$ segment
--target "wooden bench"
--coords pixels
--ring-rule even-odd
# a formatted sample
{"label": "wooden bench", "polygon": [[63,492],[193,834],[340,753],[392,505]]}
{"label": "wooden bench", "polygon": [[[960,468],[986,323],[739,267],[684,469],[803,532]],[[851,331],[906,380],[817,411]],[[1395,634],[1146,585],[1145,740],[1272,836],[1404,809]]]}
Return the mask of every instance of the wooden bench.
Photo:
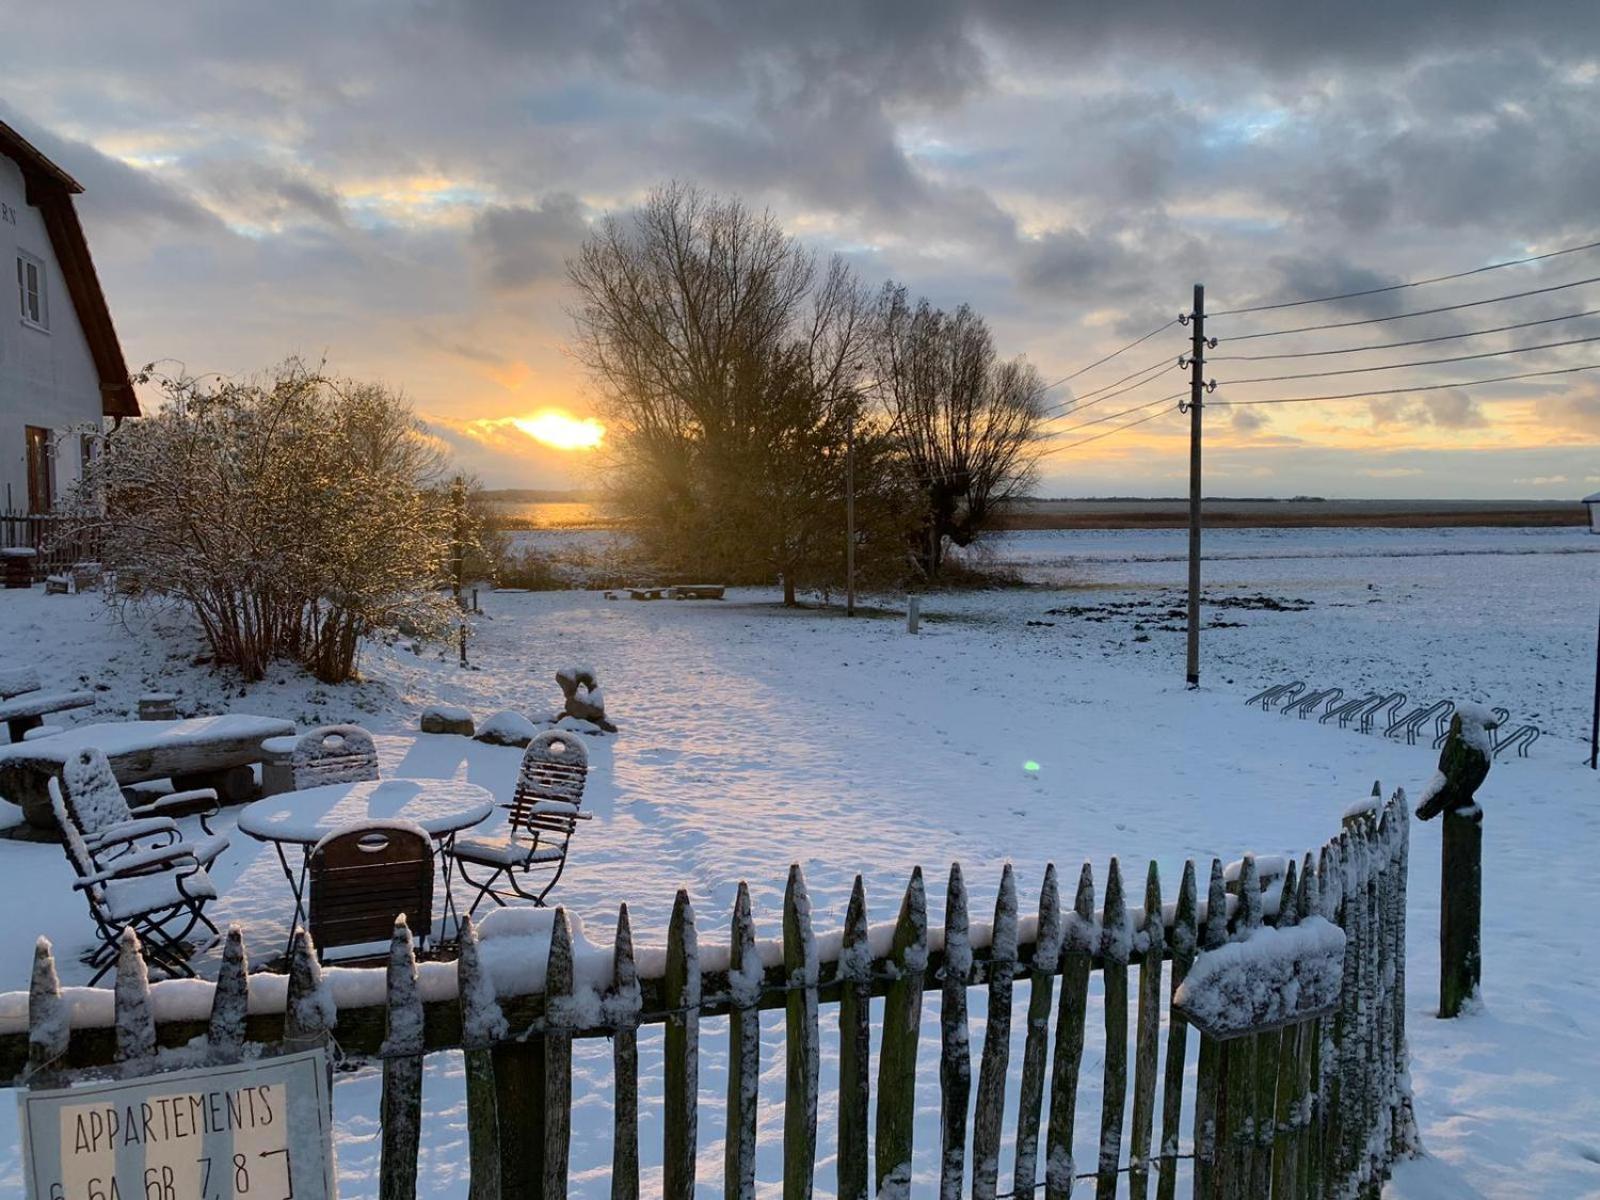
{"label": "wooden bench", "polygon": [[29,731],[41,726],[43,716],[56,712],[94,705],[96,696],[89,692],[43,693],[37,672],[29,668],[0,671],[0,721],[6,722],[11,743],[21,743]]}
{"label": "wooden bench", "polygon": [[296,732],[292,721],[247,714],[229,714],[172,721],[140,721],[81,725],[62,733],[0,748],[0,796],[21,807],[28,824],[36,829],[55,830],[48,791],[48,780],[59,775],[69,756],[86,746],[100,749],[106,756],[118,781],[124,785],[156,779],[171,779],[179,790],[213,787],[224,805],[254,799],[254,780],[250,767],[264,758],[263,740]]}
{"label": "wooden bench", "polygon": [[674,586],[669,589],[669,594],[672,599],[679,600],[709,599],[714,600],[723,600],[726,589],[724,585],[698,584],[684,584]]}
{"label": "wooden bench", "polygon": [[650,587],[646,586],[632,586],[627,589],[631,599],[645,601],[662,599],[668,593],[669,589],[663,586]]}

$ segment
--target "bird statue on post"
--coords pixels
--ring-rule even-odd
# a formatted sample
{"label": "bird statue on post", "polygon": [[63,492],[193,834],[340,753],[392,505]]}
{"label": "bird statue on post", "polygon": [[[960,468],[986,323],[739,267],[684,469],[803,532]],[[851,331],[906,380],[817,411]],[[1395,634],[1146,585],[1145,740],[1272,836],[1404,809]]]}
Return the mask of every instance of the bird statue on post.
{"label": "bird statue on post", "polygon": [[1494,755],[1491,731],[1497,724],[1493,714],[1475,705],[1462,705],[1453,716],[1434,777],[1425,790],[1415,812],[1422,821],[1442,815],[1441,909],[1440,920],[1440,1018],[1455,1017],[1477,993],[1481,977],[1481,876],[1483,811],[1476,801],[1476,791],[1486,779]]}

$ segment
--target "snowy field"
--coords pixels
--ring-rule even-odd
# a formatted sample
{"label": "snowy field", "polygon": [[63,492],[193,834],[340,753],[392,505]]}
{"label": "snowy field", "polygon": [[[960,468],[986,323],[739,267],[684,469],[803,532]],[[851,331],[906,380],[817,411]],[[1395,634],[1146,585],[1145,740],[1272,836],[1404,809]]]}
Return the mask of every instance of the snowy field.
{"label": "snowy field", "polygon": [[[1336,831],[1341,810],[1378,780],[1414,792],[1431,774],[1435,752],[1242,707],[1244,696],[1278,680],[1502,704],[1547,731],[1528,759],[1498,762],[1485,787],[1485,993],[1482,1011],[1460,1022],[1436,1022],[1438,842],[1434,826],[1415,830],[1410,922],[1410,1020],[1419,1121],[1432,1161],[1406,1167],[1387,1193],[1401,1198],[1600,1196],[1600,968],[1584,909],[1600,839],[1600,780],[1582,766],[1600,579],[1600,540],[1577,530],[1238,530],[1208,539],[1210,599],[1268,596],[1274,607],[1207,606],[1203,690],[1182,689],[1181,534],[1161,531],[1026,533],[1002,538],[992,556],[1046,586],[927,598],[919,637],[892,613],[846,621],[838,610],[783,612],[768,591],[738,591],[724,603],[608,602],[594,593],[488,594],[466,672],[448,658],[380,645],[365,652],[363,684],[325,689],[289,675],[246,688],[191,662],[201,649],[173,613],[110,618],[96,598],[0,593],[0,635],[38,664],[49,686],[104,686],[101,704],[76,720],[124,718],[142,691],[178,691],[183,709],[252,711],[311,724],[354,719],[379,732],[384,774],[467,778],[508,796],[519,752],[413,733],[421,706],[436,701],[544,713],[559,702],[553,671],[572,662],[596,666],[621,733],[591,744],[590,812],[556,897],[580,917],[592,943],[608,943],[618,902],[629,902],[637,943],[661,939],[677,887],[691,890],[704,942],[723,940],[738,880],[749,880],[760,934],[775,937],[787,864],[804,864],[819,930],[840,925],[853,875],[864,874],[872,918],[890,919],[912,865],[923,864],[937,921],[950,860],[963,863],[976,919],[991,907],[1003,862],[1013,862],[1026,909],[1050,860],[1070,879],[1088,858],[1101,885],[1112,854],[1138,879],[1154,858],[1170,895],[1184,860],[1306,850]],[[43,932],[56,941],[66,983],[84,981],[89,928],[59,848],[0,840],[0,870],[29,904],[0,924],[0,989],[25,987],[32,939]],[[282,943],[292,902],[272,851],[237,834],[213,873],[225,898],[211,910],[262,950]],[[591,1041],[575,1053],[574,1194],[607,1195],[610,1045]],[[424,1194],[465,1196],[465,1115],[458,1058],[429,1058]],[[341,1196],[376,1195],[377,1076],[366,1070],[341,1077],[337,1092]],[[724,1023],[707,1022],[701,1078],[701,1194],[720,1195]],[[758,1165],[764,1193],[776,1194],[781,1165],[782,1015],[766,1017]],[[919,1078],[918,1192],[936,1178],[937,1003],[929,997]],[[641,1036],[645,1182],[660,1153],[659,1035]],[[0,1107],[0,1195],[20,1195],[13,1112]],[[833,1124],[823,1110],[818,1187],[831,1190]],[[1080,1112],[1097,1113],[1098,1049],[1089,1049]],[[1080,1121],[1079,1161],[1091,1161],[1097,1121]],[[984,996],[970,993],[977,1045]]]}

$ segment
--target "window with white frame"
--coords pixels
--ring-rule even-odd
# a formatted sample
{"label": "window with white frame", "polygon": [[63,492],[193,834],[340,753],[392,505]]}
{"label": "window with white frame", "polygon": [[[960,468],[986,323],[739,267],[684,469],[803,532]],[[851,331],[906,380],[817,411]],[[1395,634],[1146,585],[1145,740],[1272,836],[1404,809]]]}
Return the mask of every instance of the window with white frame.
{"label": "window with white frame", "polygon": [[46,275],[43,261],[24,251],[19,251],[16,262],[16,270],[21,320],[25,323],[40,329],[48,329],[48,311],[46,291]]}

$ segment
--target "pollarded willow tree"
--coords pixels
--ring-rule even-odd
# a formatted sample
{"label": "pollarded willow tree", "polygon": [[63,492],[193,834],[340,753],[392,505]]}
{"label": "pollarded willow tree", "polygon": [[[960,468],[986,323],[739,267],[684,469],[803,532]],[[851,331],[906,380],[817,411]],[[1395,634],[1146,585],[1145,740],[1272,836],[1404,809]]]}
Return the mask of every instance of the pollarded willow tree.
{"label": "pollarded willow tree", "polygon": [[964,548],[991,527],[1004,504],[1027,494],[1039,456],[1045,387],[1037,371],[1022,359],[999,360],[986,320],[965,305],[947,313],[923,299],[911,304],[904,287],[886,284],[876,303],[872,352],[876,391],[910,484],[920,498],[918,557],[928,578],[938,578],[947,542]]}
{"label": "pollarded willow tree", "polygon": [[292,359],[258,379],[205,381],[189,377],[159,379],[164,401],[150,415],[117,428],[84,475],[73,504],[83,518],[98,527],[104,564],[140,594],[175,598],[191,608],[216,658],[254,681],[276,657],[300,661],[325,683],[352,678],[361,638],[401,626],[422,636],[446,631],[455,611],[442,589],[449,546],[449,507],[437,498],[443,454],[400,397],[380,385],[334,380]]}
{"label": "pollarded willow tree", "polygon": [[870,300],[841,259],[820,264],[767,213],[677,183],[655,190],[629,220],[603,220],[568,266],[578,300],[573,313],[582,358],[599,386],[610,428],[613,496],[648,553],[668,573],[711,572],[731,582],[755,582],[781,573],[787,603],[795,603],[796,588],[828,588],[843,580],[847,441],[853,424],[857,441],[858,561],[869,578],[905,560],[904,498],[897,494],[882,425],[862,400],[872,329]]}

